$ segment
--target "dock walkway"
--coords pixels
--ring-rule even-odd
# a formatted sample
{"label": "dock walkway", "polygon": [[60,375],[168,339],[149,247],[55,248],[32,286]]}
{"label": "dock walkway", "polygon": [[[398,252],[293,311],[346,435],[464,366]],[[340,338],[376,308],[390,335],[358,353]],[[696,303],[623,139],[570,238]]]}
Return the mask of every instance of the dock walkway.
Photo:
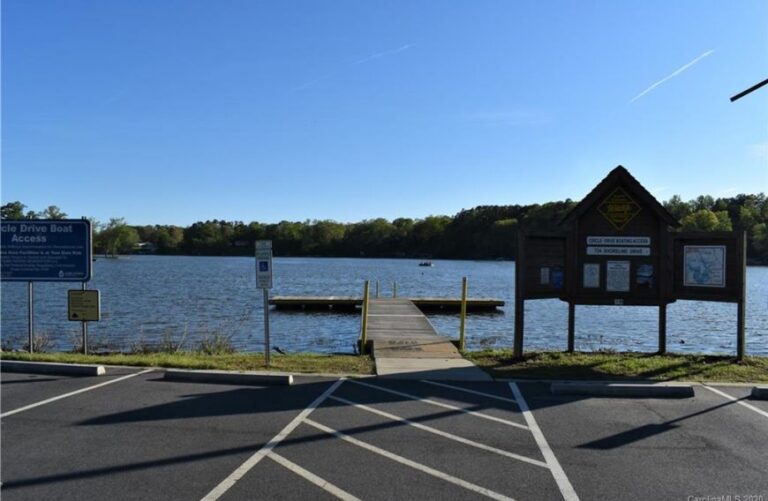
{"label": "dock walkway", "polygon": [[438,334],[429,321],[414,303],[407,299],[370,299],[369,304],[367,333],[368,345],[376,362],[377,374],[402,378],[487,381],[492,380],[486,373],[464,358],[450,340]]}
{"label": "dock walkway", "polygon": [[[362,303],[362,297],[356,296],[276,296],[270,299],[270,304],[281,310],[314,310],[355,311]],[[461,305],[461,298],[421,297],[423,298],[404,298],[411,301],[415,306],[424,311],[432,311],[459,312]],[[505,301],[495,298],[467,298],[467,312],[498,312],[497,308],[504,307]]]}

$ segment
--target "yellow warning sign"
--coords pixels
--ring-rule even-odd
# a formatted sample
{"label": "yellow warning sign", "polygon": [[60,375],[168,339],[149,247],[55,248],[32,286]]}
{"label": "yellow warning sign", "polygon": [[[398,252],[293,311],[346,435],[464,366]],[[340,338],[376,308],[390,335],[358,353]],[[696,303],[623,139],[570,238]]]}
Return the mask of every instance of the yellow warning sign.
{"label": "yellow warning sign", "polygon": [[72,321],[100,321],[100,294],[98,290],[68,290],[68,318]]}
{"label": "yellow warning sign", "polygon": [[642,209],[623,189],[618,187],[599,205],[598,209],[603,216],[618,230],[622,230]]}

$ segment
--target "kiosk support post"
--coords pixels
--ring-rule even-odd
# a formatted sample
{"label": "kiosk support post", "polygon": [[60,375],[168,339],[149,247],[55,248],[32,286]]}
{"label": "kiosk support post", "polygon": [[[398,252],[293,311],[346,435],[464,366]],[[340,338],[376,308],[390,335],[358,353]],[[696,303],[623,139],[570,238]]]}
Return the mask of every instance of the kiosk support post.
{"label": "kiosk support post", "polygon": [[515,322],[514,337],[513,354],[514,358],[522,358],[523,354],[524,319],[524,301],[522,298],[516,297],[515,302]]}
{"label": "kiosk support post", "polygon": [[745,354],[745,306],[743,298],[737,304],[737,361],[742,361]]}
{"label": "kiosk support post", "polygon": [[524,260],[525,238],[525,233],[518,233],[517,255],[515,259],[515,306],[514,329],[513,352],[513,357],[517,359],[522,358],[523,354],[524,320],[524,293],[523,288],[524,282],[523,278],[524,268],[523,264]]}
{"label": "kiosk support post", "polygon": [[659,339],[658,344],[658,354],[665,354],[667,345],[667,331],[666,327],[667,321],[667,317],[666,310],[667,306],[664,302],[663,304],[659,305],[658,332]]}
{"label": "kiosk support post", "polygon": [[574,352],[575,346],[575,304],[569,301],[568,306],[568,338],[567,345],[568,343],[567,351],[571,353]]}

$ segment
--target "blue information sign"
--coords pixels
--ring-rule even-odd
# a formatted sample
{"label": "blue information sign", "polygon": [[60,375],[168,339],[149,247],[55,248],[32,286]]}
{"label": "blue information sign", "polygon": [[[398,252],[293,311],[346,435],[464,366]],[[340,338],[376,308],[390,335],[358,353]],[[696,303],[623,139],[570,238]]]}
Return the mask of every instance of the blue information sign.
{"label": "blue information sign", "polygon": [[2,281],[39,281],[62,282],[82,282],[89,281],[91,277],[92,249],[91,223],[87,220],[4,220],[1,224],[0,256]]}

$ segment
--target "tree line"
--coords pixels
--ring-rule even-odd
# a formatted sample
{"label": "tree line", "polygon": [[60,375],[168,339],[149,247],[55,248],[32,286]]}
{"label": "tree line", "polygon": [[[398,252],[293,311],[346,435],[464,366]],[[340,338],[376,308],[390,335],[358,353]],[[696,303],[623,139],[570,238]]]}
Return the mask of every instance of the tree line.
{"label": "tree line", "polygon": [[[252,255],[254,240],[272,239],[276,254],[283,256],[364,257],[400,257],[466,259],[515,259],[518,229],[533,232],[549,232],[558,230],[558,224],[576,202],[568,200],[527,205],[481,206],[461,211],[453,216],[429,216],[422,219],[398,218],[391,221],[382,218],[370,219],[354,223],[342,223],[330,220],[284,221],[272,224],[253,222],[214,220],[197,222],[187,227],[168,225],[128,225],[123,218],[114,218],[103,224],[93,219],[95,252],[109,254],[149,251],[161,254],[190,255]],[[686,202],[676,195],[663,203],[668,211],[681,222],[683,231],[746,231],[748,236],[748,257],[750,262],[768,264],[768,201],[763,193],[753,195],[741,194],[733,197],[715,198],[705,195]],[[17,201],[2,205],[2,219],[67,218],[66,214],[54,205],[40,212],[28,211],[25,205]]]}

